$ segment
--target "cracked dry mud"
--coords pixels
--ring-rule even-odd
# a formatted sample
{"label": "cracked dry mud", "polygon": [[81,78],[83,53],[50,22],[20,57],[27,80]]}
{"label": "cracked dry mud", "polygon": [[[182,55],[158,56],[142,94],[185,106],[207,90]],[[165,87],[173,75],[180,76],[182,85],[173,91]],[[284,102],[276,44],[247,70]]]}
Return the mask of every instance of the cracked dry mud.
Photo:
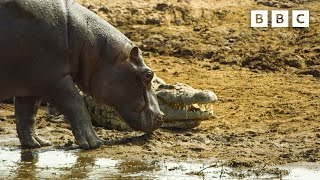
{"label": "cracked dry mud", "polygon": [[[182,160],[191,159],[195,160],[202,159],[211,161],[222,160],[232,167],[255,167],[265,165],[276,165],[294,162],[320,162],[320,81],[319,77],[320,65],[320,1],[290,1],[293,9],[309,9],[311,13],[310,28],[295,29],[291,28],[267,29],[255,29],[249,28],[249,17],[251,9],[266,9],[270,10],[276,8],[262,5],[252,0],[226,1],[192,0],[168,0],[161,4],[154,0],[121,1],[99,0],[78,1],[114,25],[142,48],[147,64],[154,69],[155,73],[169,83],[182,82],[200,89],[210,89],[218,95],[219,100],[214,106],[217,119],[203,121],[199,127],[186,131],[180,131],[164,129],[156,130],[153,136],[147,137],[138,132],[124,132],[95,128],[102,138],[113,140],[113,144],[87,153],[93,157],[152,159],[177,159]],[[53,146],[62,146],[70,141],[74,140],[69,125],[65,123],[53,123],[46,120],[44,107],[37,115],[37,128],[40,135],[53,142]],[[11,147],[19,145],[16,136],[12,105],[0,104],[0,145]]]}

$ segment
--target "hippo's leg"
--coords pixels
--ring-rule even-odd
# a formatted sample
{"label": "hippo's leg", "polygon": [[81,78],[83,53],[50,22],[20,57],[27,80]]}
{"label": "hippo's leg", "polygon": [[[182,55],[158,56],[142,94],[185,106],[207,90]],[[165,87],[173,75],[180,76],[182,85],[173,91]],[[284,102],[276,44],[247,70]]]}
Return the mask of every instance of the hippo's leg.
{"label": "hippo's leg", "polygon": [[91,118],[84,103],[83,99],[76,88],[71,76],[68,75],[61,79],[54,90],[53,100],[53,104],[69,121],[74,135],[77,142],[81,148],[85,149],[96,148],[102,146],[103,142],[97,135],[93,127],[91,122]]}
{"label": "hippo's leg", "polygon": [[47,146],[52,144],[48,141],[42,139],[35,134],[34,124],[35,124],[34,116],[36,115],[40,102],[34,97],[16,97],[15,100],[15,107],[16,125],[18,136],[22,146],[24,147],[31,148],[38,148],[42,146]]}

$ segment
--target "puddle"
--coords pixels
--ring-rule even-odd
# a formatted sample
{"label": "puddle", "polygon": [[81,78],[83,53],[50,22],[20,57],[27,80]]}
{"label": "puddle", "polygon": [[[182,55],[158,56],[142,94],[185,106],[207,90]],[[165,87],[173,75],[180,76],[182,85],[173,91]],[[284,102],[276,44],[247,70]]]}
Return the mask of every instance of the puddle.
{"label": "puddle", "polygon": [[288,170],[289,174],[289,176],[283,178],[283,180],[298,180],[302,179],[315,180],[319,180],[320,174],[320,163],[315,164],[311,163],[313,164],[304,164],[304,166],[301,166],[301,164],[294,165],[288,166],[283,166],[278,168],[280,168]]}
{"label": "puddle", "polygon": [[[204,162],[181,162],[159,161],[153,161],[147,162],[136,160],[128,160],[101,158],[96,158],[90,157],[90,152],[85,152],[78,150],[73,150],[69,151],[49,149],[43,150],[26,150],[7,148],[0,148],[0,179],[43,179],[47,178],[54,179],[69,179],[73,178],[86,179],[103,179],[107,178],[118,179],[124,178],[168,179],[217,179],[234,178],[236,177],[233,169],[223,167],[221,164],[212,164]],[[317,179],[320,175],[320,165],[300,166],[299,165],[278,167],[281,170],[288,170],[289,174],[281,178],[284,179]],[[258,179],[280,178],[272,174],[261,174]],[[257,178],[247,170],[242,170],[241,173],[247,175],[244,177]]]}

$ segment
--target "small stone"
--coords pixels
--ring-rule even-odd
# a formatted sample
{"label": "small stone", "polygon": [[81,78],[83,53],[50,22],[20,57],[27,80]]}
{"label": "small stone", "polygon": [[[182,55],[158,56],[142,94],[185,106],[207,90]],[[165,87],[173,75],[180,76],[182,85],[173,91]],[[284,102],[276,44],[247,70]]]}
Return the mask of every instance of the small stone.
{"label": "small stone", "polygon": [[109,9],[105,6],[103,6],[99,8],[98,11],[105,12],[103,13],[108,13],[109,11]]}
{"label": "small stone", "polygon": [[189,148],[190,150],[198,152],[202,152],[204,149],[200,147],[195,147],[193,148]]}
{"label": "small stone", "polygon": [[197,32],[201,30],[201,27],[196,27],[192,30]]}
{"label": "small stone", "polygon": [[169,5],[165,3],[160,3],[156,5],[155,9],[160,11],[164,11],[168,9]]}
{"label": "small stone", "polygon": [[283,3],[285,4],[281,4],[280,7],[281,8],[292,8],[294,6],[292,4],[288,3]]}
{"label": "small stone", "polygon": [[306,70],[302,70],[304,71],[297,72],[297,74],[310,75],[312,75],[314,77],[320,77],[320,70],[316,69],[308,69]]}
{"label": "small stone", "polygon": [[214,66],[213,65],[212,70],[217,70],[221,69],[220,66]]}
{"label": "small stone", "polygon": [[315,18],[311,16],[310,18],[310,22],[316,22],[317,21],[316,18]]}
{"label": "small stone", "polygon": [[226,46],[222,48],[222,50],[227,51],[229,51],[233,49],[228,46]]}
{"label": "small stone", "polygon": [[131,12],[132,15],[139,14],[139,10],[137,9],[132,9]]}
{"label": "small stone", "polygon": [[6,121],[8,119],[5,117],[0,117],[0,121]]}
{"label": "small stone", "polygon": [[69,147],[73,145],[73,141],[69,140],[65,143],[65,145],[63,146],[68,147]]}
{"label": "small stone", "polygon": [[146,24],[157,25],[159,25],[161,22],[161,20],[157,18],[153,17],[149,18],[146,20]]}
{"label": "small stone", "polygon": [[236,39],[229,39],[229,42],[232,43],[236,42]]}

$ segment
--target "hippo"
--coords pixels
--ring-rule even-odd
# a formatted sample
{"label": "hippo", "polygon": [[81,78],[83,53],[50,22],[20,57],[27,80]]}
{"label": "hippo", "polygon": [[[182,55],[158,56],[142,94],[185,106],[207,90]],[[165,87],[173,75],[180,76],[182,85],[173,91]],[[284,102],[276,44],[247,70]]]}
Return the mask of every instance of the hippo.
{"label": "hippo", "polygon": [[52,104],[64,114],[70,123],[72,131],[78,145],[84,149],[96,148],[103,145],[104,140],[100,139],[93,128],[89,114],[82,97],[79,93],[78,88],[86,94],[93,97],[96,102],[112,106],[128,124],[132,129],[142,131],[146,133],[151,133],[163,123],[163,113],[160,111],[156,96],[151,87],[151,83],[154,73],[144,62],[141,50],[121,32],[98,16],[74,1],[70,0],[2,0],[0,6],[0,99],[5,99],[9,97],[15,97],[14,107],[16,120],[16,126],[18,137],[22,146],[29,148],[37,148],[50,145],[50,142],[39,137],[35,131],[35,117],[40,102],[45,101]]}

